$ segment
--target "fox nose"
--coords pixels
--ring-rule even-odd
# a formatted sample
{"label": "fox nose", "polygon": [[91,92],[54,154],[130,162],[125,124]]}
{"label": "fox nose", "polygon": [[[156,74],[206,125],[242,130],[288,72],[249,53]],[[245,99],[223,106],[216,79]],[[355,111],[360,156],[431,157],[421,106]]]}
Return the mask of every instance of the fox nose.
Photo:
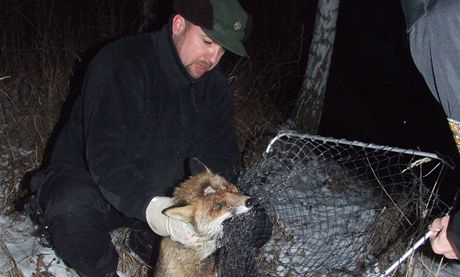
{"label": "fox nose", "polygon": [[248,198],[245,202],[245,207],[250,208],[252,208],[253,204],[253,202],[251,198]]}

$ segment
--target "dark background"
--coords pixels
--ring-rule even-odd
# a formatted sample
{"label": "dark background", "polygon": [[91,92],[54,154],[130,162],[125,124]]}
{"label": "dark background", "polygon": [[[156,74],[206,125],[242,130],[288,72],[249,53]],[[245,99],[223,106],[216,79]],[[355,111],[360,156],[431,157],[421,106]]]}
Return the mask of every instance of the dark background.
{"label": "dark background", "polygon": [[321,133],[332,135],[340,135],[356,139],[402,147],[407,147],[429,151],[436,151],[447,154],[453,150],[453,141],[441,107],[432,96],[425,83],[412,61],[405,31],[405,24],[399,1],[356,1],[342,1],[337,27],[337,35],[323,120],[321,126]]}
{"label": "dark background", "polygon": [[405,21],[399,1],[374,1],[357,0],[353,1],[341,1],[337,29],[337,34],[326,98],[319,134],[335,137],[436,153],[452,162],[457,168],[448,171],[441,187],[442,198],[448,202],[452,201],[459,184],[459,156],[442,108],[431,94],[422,77],[414,65],[412,60],[405,30]]}

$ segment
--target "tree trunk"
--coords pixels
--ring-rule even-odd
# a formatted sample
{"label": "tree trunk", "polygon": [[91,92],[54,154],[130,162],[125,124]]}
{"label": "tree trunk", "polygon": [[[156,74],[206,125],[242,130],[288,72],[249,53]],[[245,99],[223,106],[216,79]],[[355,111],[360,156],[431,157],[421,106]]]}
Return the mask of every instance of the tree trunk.
{"label": "tree trunk", "polygon": [[155,0],[138,0],[139,5],[141,14],[141,20],[140,24],[138,28],[138,32],[141,33],[145,31],[149,28],[153,21],[155,16],[154,14],[156,2]]}
{"label": "tree trunk", "polygon": [[316,134],[320,123],[330,65],[335,37],[337,20],[340,0],[318,0],[315,21],[314,31],[312,40],[309,51],[307,68],[305,73],[303,82],[294,113],[294,120],[298,131]]}

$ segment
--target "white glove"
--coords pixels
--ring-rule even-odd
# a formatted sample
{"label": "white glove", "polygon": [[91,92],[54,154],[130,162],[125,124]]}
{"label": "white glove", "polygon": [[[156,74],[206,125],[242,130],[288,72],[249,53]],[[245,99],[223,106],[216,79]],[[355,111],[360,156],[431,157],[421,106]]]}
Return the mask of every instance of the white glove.
{"label": "white glove", "polygon": [[161,236],[170,236],[171,240],[178,242],[187,247],[196,249],[201,248],[207,239],[198,236],[191,224],[166,216],[162,212],[163,210],[173,205],[172,197],[154,197],[149,204],[146,210],[146,216],[147,222],[151,229],[157,234]]}

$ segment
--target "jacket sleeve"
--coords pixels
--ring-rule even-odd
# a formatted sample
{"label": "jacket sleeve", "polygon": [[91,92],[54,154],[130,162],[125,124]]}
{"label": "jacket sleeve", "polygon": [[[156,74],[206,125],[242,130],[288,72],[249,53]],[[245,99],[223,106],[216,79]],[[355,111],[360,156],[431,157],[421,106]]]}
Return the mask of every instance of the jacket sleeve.
{"label": "jacket sleeve", "polygon": [[154,190],[149,184],[153,180],[146,180],[147,173],[142,171],[143,167],[137,165],[136,152],[142,131],[142,119],[144,107],[144,98],[146,78],[140,66],[134,62],[127,61],[123,63],[123,57],[101,54],[91,63],[84,80],[83,89],[84,139],[86,143],[85,153],[87,166],[94,180],[109,203],[128,217],[135,217],[145,222],[145,210],[151,198],[162,193]]}
{"label": "jacket sleeve", "polygon": [[213,103],[212,107],[196,131],[192,144],[193,148],[191,152],[192,157],[197,157],[201,160],[211,169],[215,172],[221,175],[229,181],[236,184],[238,176],[240,163],[240,156],[236,132],[235,121],[235,106],[231,89],[228,84],[221,93],[217,97]]}

